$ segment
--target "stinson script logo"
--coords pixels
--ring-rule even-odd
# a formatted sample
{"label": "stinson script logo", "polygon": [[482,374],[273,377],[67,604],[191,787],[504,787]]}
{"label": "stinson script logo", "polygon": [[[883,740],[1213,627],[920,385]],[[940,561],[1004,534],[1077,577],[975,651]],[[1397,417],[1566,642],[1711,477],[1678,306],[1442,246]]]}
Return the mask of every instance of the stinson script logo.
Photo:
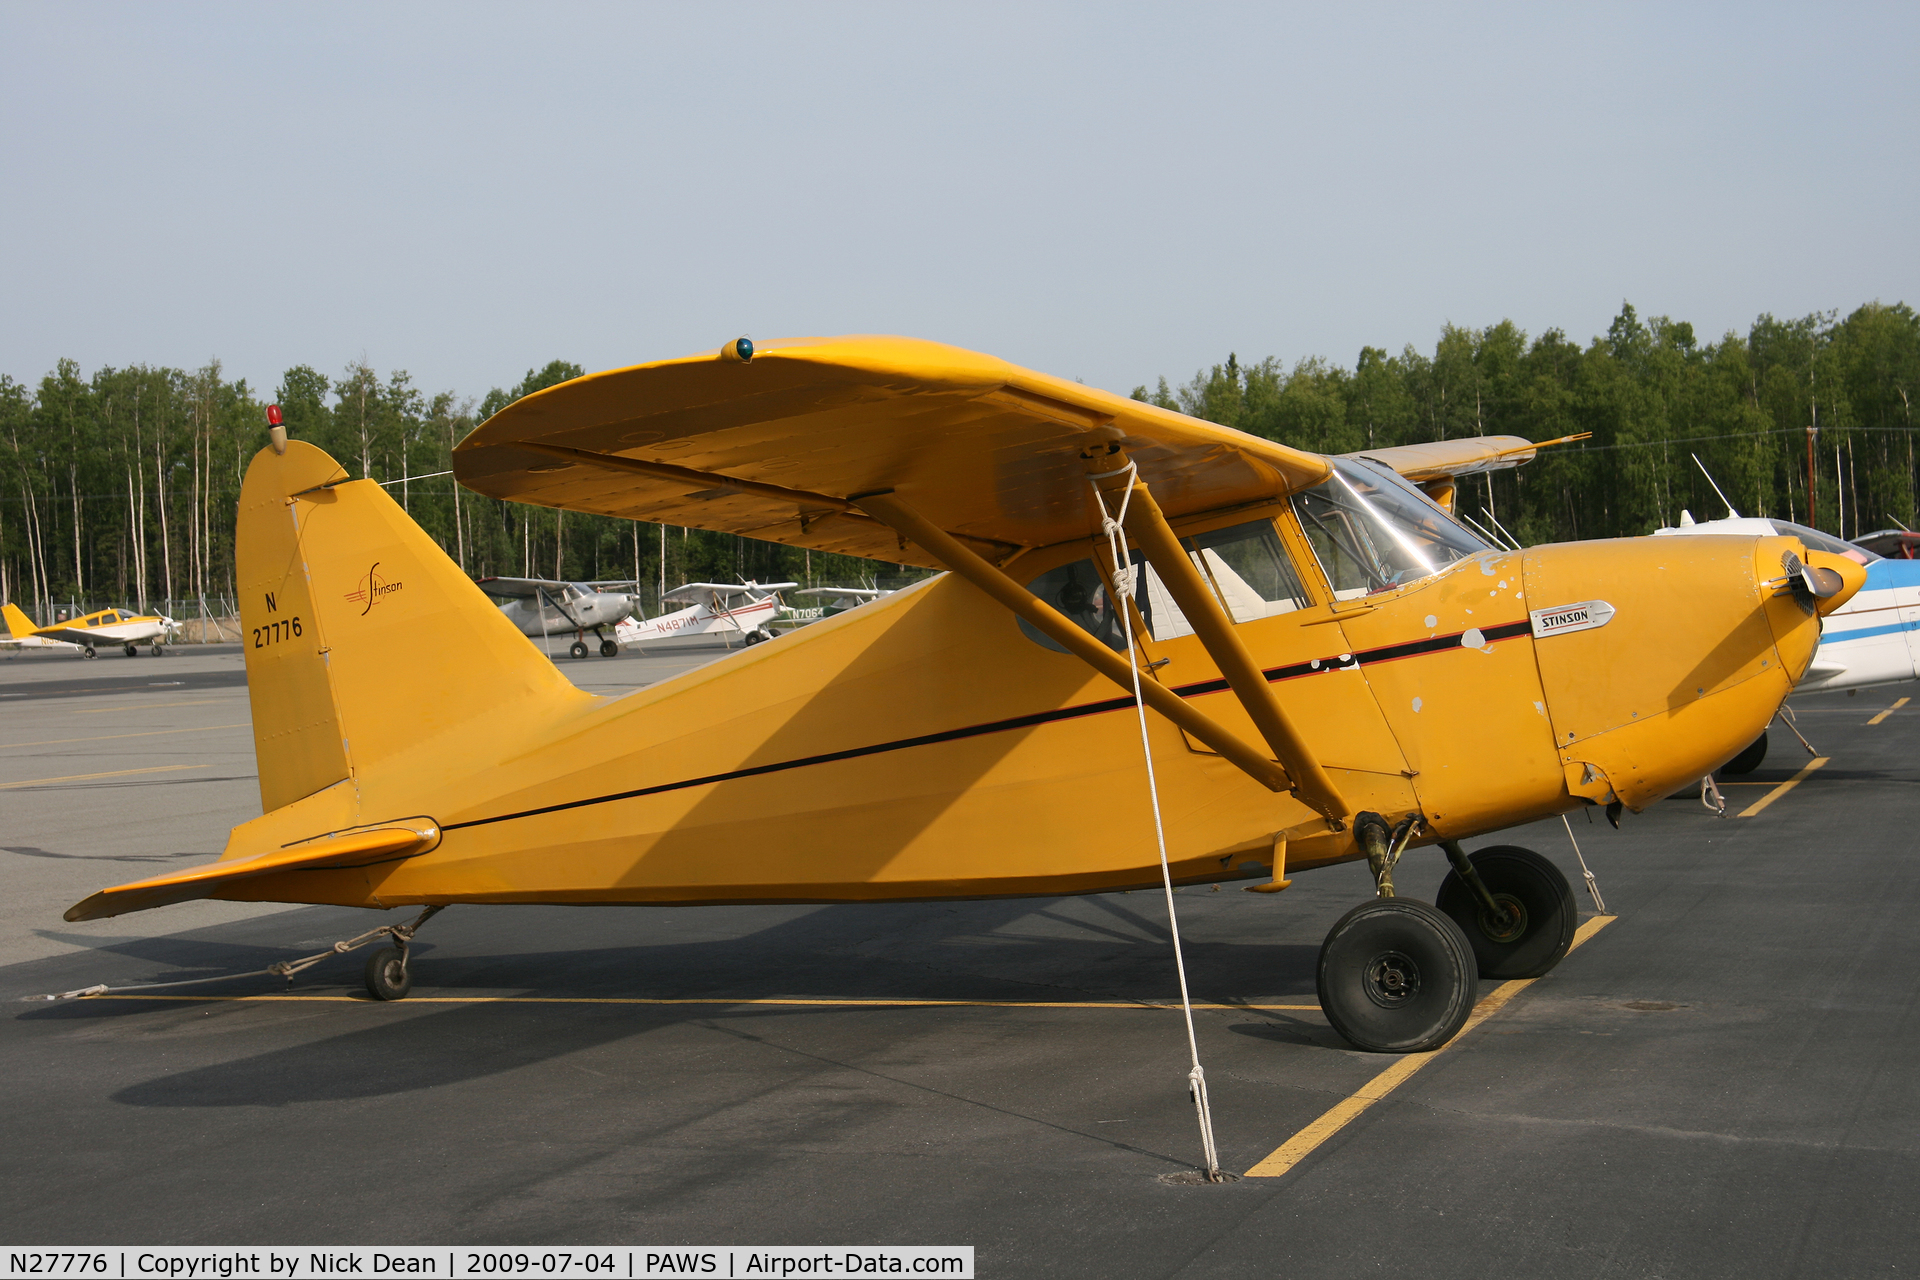
{"label": "stinson script logo", "polygon": [[364,580],[355,591],[346,594],[344,598],[350,602],[365,602],[360,616],[365,616],[373,606],[387,596],[402,589],[403,583],[396,581],[390,582],[380,577],[377,572],[379,562],[375,562],[370,568]]}

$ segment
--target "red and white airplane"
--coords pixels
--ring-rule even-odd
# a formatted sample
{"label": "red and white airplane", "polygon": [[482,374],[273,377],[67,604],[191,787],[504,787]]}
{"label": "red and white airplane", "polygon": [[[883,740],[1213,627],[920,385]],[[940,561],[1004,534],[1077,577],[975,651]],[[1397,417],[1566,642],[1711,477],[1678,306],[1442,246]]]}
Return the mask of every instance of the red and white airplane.
{"label": "red and white airplane", "polygon": [[685,608],[650,619],[628,617],[614,628],[615,641],[622,647],[633,646],[644,650],[650,647],[698,642],[710,643],[717,638],[729,645],[736,637],[749,646],[774,638],[770,624],[785,608],[778,593],[799,586],[794,582],[763,584],[749,582],[742,584],[690,583],[664,593],[662,601],[691,602]]}

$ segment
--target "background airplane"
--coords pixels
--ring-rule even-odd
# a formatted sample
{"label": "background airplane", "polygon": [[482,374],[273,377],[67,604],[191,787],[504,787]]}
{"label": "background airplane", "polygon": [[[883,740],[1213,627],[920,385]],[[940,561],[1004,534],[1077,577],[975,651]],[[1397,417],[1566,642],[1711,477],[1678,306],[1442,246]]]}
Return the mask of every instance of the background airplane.
{"label": "background airplane", "polygon": [[524,634],[533,637],[570,633],[575,637],[568,652],[576,659],[586,658],[590,651],[584,635],[591,631],[597,638],[599,651],[602,657],[613,657],[620,647],[608,632],[638,610],[638,598],[628,594],[598,590],[603,587],[636,586],[631,582],[564,582],[553,580],[492,577],[476,581],[480,590],[500,603],[501,612]]}
{"label": "background airplane", "polygon": [[[1886,558],[1869,549],[1790,521],[1760,517],[1742,517],[1729,506],[1729,517],[1699,523],[1683,510],[1679,526],[1655,530],[1655,536],[1715,535],[1786,536],[1798,538],[1805,546],[1844,557],[1866,567],[1866,584],[1853,597],[1826,617],[1819,646],[1807,671],[1794,688],[1793,695],[1864,688],[1920,678],[1920,561]],[[1723,774],[1746,774],[1759,767],[1765,758],[1768,740],[1765,732],[1719,771]]]}
{"label": "background airplane", "polygon": [[728,645],[736,635],[748,646],[773,638],[772,623],[784,608],[779,592],[799,586],[793,582],[764,584],[749,582],[742,584],[689,583],[664,593],[663,601],[690,601],[683,609],[648,620],[635,615],[620,624],[615,632],[619,645],[650,646],[719,638]]}
{"label": "background airplane", "polygon": [[165,642],[170,640],[178,627],[172,618],[160,615],[136,615],[126,610],[110,608],[96,611],[73,621],[38,627],[14,604],[0,605],[0,616],[4,616],[11,637],[0,644],[10,647],[23,647],[34,642],[59,642],[75,646],[88,659],[96,657],[96,648],[119,645],[129,657],[136,656],[139,643],[150,643],[152,656],[160,656]]}
{"label": "background airplane", "polygon": [[816,587],[794,592],[799,596],[821,597],[824,602],[820,617],[830,617],[876,599],[889,595],[892,591],[870,588]]}

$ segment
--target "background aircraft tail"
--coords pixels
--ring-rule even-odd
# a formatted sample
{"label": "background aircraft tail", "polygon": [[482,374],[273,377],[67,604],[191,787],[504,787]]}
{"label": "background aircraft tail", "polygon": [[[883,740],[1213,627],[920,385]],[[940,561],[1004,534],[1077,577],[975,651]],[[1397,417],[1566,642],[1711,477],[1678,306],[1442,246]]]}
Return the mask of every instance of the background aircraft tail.
{"label": "background aircraft tail", "polygon": [[400,770],[402,756],[447,768],[475,741],[511,731],[522,713],[547,714],[569,699],[588,700],[513,626],[432,539],[374,482],[350,480],[336,461],[312,445],[290,440],[283,455],[265,448],[254,458],[243,484],[235,533],[240,609],[263,808],[269,812],[350,779],[364,798],[370,778]]}
{"label": "background aircraft tail", "polygon": [[0,606],[0,621],[4,621],[7,633],[16,638],[23,637],[37,631],[36,625],[14,604],[10,602]]}

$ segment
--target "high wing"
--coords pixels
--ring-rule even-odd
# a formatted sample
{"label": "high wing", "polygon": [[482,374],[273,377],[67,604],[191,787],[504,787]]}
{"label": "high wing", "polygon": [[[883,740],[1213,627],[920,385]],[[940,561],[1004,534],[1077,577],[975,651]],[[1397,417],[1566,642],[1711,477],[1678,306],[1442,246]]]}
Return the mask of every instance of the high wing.
{"label": "high wing", "polygon": [[837,599],[850,599],[871,600],[891,593],[883,590],[833,587],[818,587],[797,591],[795,595],[806,596],[822,596]]}
{"label": "high wing", "polygon": [[693,600],[715,595],[728,599],[739,596],[749,596],[762,597],[771,593],[796,587],[797,583],[746,584],[688,583],[665,592],[661,599],[668,600]]}
{"label": "high wing", "polygon": [[1421,484],[1483,472],[1515,468],[1531,460],[1539,449],[1589,438],[1590,433],[1580,433],[1548,441],[1532,442],[1517,436],[1482,436],[1358,451],[1344,456],[1375,461],[1391,468],[1407,480]]}
{"label": "high wing", "polygon": [[955,347],[897,336],[787,339],[759,346],[746,362],[731,356],[736,347],[586,376],[518,400],[471,433],[454,452],[455,475],[467,488],[495,498],[739,534],[789,545],[939,569],[929,552],[851,505],[850,498],[889,491],[993,561],[1004,561],[1019,550],[1087,536],[1098,527],[1081,452],[1123,442],[1169,516],[1192,514],[1273,497],[1317,483],[1330,473],[1325,458]]}
{"label": "high wing", "polygon": [[492,577],[476,580],[475,584],[484,594],[497,599],[525,599],[543,595],[551,597],[560,593],[573,584],[556,580]]}

